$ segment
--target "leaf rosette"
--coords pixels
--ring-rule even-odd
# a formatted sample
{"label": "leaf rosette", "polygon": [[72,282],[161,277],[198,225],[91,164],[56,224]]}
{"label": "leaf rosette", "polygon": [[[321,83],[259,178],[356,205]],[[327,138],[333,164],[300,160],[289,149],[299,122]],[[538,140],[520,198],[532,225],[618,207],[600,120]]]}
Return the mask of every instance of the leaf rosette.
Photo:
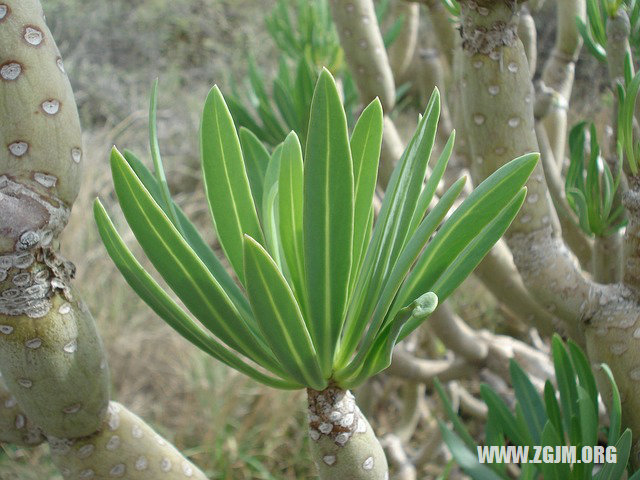
{"label": "leaf rosette", "polygon": [[449,212],[463,188],[464,178],[452,184],[437,202],[432,202],[453,148],[453,134],[425,178],[435,137],[440,109],[440,96],[436,89],[407,148],[395,168],[376,219],[373,204],[382,137],[383,111],[377,98],[365,108],[349,136],[345,114],[334,79],[326,69],[319,76],[312,99],[304,153],[297,135],[293,132],[270,153],[250,131],[242,129],[238,135],[221,91],[213,86],[205,102],[200,135],[204,185],[217,238],[232,272],[228,271],[178,205],[170,198],[155,135],[155,89],[152,97],[150,132],[155,175],[131,152],[112,149],[111,166],[116,193],[125,218],[150,262],[186,308],[181,307],[140,264],[121,238],[100,201],[96,199],[94,211],[100,234],[113,261],[139,296],[176,331],[211,356],[261,382],[277,388],[322,390],[331,385],[348,390],[389,366],[394,346],[420,325],[441,302],[463,281],[508,227],[522,204],[527,190],[523,186],[538,160],[538,154],[523,155],[501,168],[473,191],[453,213]]}

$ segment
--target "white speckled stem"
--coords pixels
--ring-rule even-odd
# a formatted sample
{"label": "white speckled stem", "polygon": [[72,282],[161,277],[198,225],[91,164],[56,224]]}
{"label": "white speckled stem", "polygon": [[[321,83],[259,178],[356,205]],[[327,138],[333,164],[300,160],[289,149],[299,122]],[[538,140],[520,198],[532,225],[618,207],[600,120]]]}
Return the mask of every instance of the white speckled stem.
{"label": "white speckled stem", "polygon": [[[44,19],[40,3],[36,0],[4,0],[0,2],[8,8],[0,23],[0,115],[3,120],[0,124],[0,176],[10,174],[12,178],[46,198],[58,199],[69,206],[77,196],[82,161],[82,144],[79,120],[73,94],[57,47]],[[5,249],[5,239],[0,239],[0,253]],[[2,213],[0,219],[5,220]]]}
{"label": "white speckled stem", "polygon": [[[477,183],[513,158],[526,153],[539,151],[534,129],[533,106],[533,89],[522,44],[512,31],[486,38],[478,37],[476,33],[495,24],[508,25],[511,21],[512,9],[507,3],[498,2],[488,15],[480,15],[463,2],[463,40],[466,52],[462,57],[462,74],[464,119],[475,165],[473,170]],[[526,285],[551,313],[564,320],[576,340],[584,337],[578,323],[589,302],[589,285],[562,242],[557,217],[553,209],[541,165],[539,163],[527,183],[527,199],[506,235],[507,242],[513,253],[515,263]]]}
{"label": "white speckled stem", "polygon": [[0,440],[26,444],[37,444],[47,437],[56,461],[65,478],[94,480],[121,478],[132,480],[165,479],[206,479],[205,475],[156,434],[141,420],[116,403],[109,403],[109,373],[102,343],[89,310],[70,285],[76,271],[74,265],[60,256],[58,236],[63,229],[78,191],[82,155],[80,129],[74,97],[55,43],[45,23],[40,3],[36,0],[0,0],[0,120],[0,371],[9,391],[0,386]]}
{"label": "white speckled stem", "polygon": [[381,446],[373,430],[357,406],[353,395],[347,391],[332,386],[322,391],[307,390],[309,407],[309,431],[312,455],[319,471],[319,479],[324,480],[348,479],[353,480],[389,480],[387,461]]}
{"label": "white speckled stem", "polygon": [[7,388],[1,378],[0,381],[0,443],[9,443],[24,446],[35,446],[40,444],[46,440],[41,430],[33,424],[18,404],[17,400]]}
{"label": "white speckled stem", "polygon": [[104,417],[109,398],[109,377],[107,364],[100,338],[97,333],[93,318],[80,299],[69,302],[63,295],[55,294],[50,300],[51,308],[45,316],[36,319],[25,316],[0,316],[0,369],[7,385],[31,420],[49,435],[67,438],[89,435],[98,429]]}
{"label": "white speckled stem", "polygon": [[[517,266],[525,284],[536,298],[563,321],[572,339],[586,345],[590,362],[594,365],[604,361],[611,367],[621,393],[623,409],[623,424],[630,427],[636,436],[640,430],[640,297],[637,290],[627,287],[637,283],[637,278],[629,278],[630,268],[628,263],[625,278],[626,285],[602,285],[591,282],[577,266],[575,260],[566,249],[557,229],[549,220],[552,213],[544,177],[537,168],[528,181],[528,198],[506,236]],[[517,39],[497,49],[499,62],[490,58],[488,54],[468,51],[463,60],[463,75],[467,85],[464,101],[467,125],[474,155],[485,154],[484,175],[489,174],[511,158],[537,149],[531,106],[525,100],[532,90],[522,46]],[[480,23],[486,25],[487,17],[480,17],[463,1],[463,24],[472,30],[462,34],[466,37]],[[489,22],[501,18],[508,21],[512,13],[505,3],[499,2],[494,5],[486,0],[482,5],[492,5]],[[493,84],[500,85],[501,94],[491,95],[486,88]],[[635,443],[632,460],[637,463],[640,443]],[[607,381],[598,376],[599,384],[606,388]],[[533,192],[537,195],[534,201],[529,201]],[[519,122],[508,122],[518,115]],[[496,152],[497,147],[503,147],[504,151]]]}
{"label": "white speckled stem", "polygon": [[543,123],[548,135],[551,148],[558,166],[563,164],[567,129],[567,107],[573,86],[575,65],[582,46],[582,40],[576,26],[576,16],[584,21],[586,17],[586,11],[585,0],[565,0],[556,3],[556,14],[558,22],[554,47],[543,68],[542,79],[546,86],[557,92],[559,101],[554,102],[548,115],[544,118]]}
{"label": "white speckled stem", "polygon": [[330,0],[333,19],[336,25],[346,59],[358,87],[362,102],[366,105],[376,97],[380,99],[386,114],[393,109],[395,101],[395,87],[393,75],[376,16],[372,0]]}
{"label": "white speckled stem", "polygon": [[406,71],[414,57],[415,52],[418,40],[419,18],[419,4],[397,1],[392,4],[392,19],[403,17],[403,23],[401,31],[389,49],[389,59],[392,71],[396,82],[401,78]]}
{"label": "white speckled stem", "polygon": [[107,415],[100,431],[88,437],[76,440],[67,440],[49,437],[53,459],[65,479],[110,480],[116,478],[136,480],[206,480],[207,477],[169,443],[159,435],[142,420],[123,406],[115,402],[110,402]]}

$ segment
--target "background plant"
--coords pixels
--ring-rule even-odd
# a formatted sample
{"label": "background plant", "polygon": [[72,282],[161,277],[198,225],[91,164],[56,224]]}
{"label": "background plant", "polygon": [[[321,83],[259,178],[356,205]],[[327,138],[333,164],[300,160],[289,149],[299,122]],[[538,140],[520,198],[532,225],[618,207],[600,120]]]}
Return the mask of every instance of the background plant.
{"label": "background plant", "polygon": [[[552,338],[552,352],[557,388],[548,380],[544,383],[544,392],[540,394],[516,361],[512,359],[509,366],[511,384],[515,392],[515,408],[510,408],[495,390],[487,384],[481,385],[481,395],[488,409],[484,446],[501,446],[512,445],[529,448],[529,461],[535,460],[535,446],[575,446],[577,459],[581,459],[581,447],[599,445],[599,437],[606,435],[606,447],[616,447],[616,463],[606,463],[595,473],[593,463],[576,464],[572,466],[566,463],[521,463],[518,478],[529,478],[541,475],[545,478],[622,478],[625,474],[631,449],[632,435],[628,428],[621,432],[621,409],[620,396],[611,371],[607,365],[599,366],[609,379],[613,400],[609,425],[599,425],[599,392],[589,363],[584,353],[574,342],[563,343],[558,335]],[[453,425],[453,430],[448,428],[443,422],[439,422],[444,438],[456,461],[471,478],[510,478],[506,463],[480,464],[478,457],[478,445],[455,413],[440,383],[436,382],[435,386]],[[637,478],[640,474],[636,474],[629,478]]]}
{"label": "background plant", "polygon": [[[541,199],[551,192],[562,229],[562,243],[545,244],[546,233],[525,246],[513,247],[521,237],[507,235],[522,275],[518,274],[502,241],[481,264],[463,290],[431,315],[428,329],[421,329],[398,348],[390,370],[365,384],[358,398],[381,434],[395,473],[403,478],[436,476],[449,464],[432,417],[441,413],[431,395],[423,396],[426,384],[438,373],[473,431],[485,414],[474,398],[478,395],[477,374],[509,399],[507,358],[516,355],[536,386],[553,372],[542,344],[526,325],[537,325],[543,333],[560,318],[581,319],[591,323],[578,331],[605,332],[598,318],[611,318],[602,351],[619,381],[624,415],[626,398],[634,398],[629,381],[632,348],[618,355],[633,340],[633,327],[622,327],[634,318],[632,303],[622,307],[629,321],[616,323],[622,316],[618,299],[607,306],[596,303],[619,297],[617,287],[591,289],[592,297],[583,297],[584,285],[576,270],[568,269],[561,257],[548,258],[568,246],[576,255],[585,271],[592,272],[598,239],[585,237],[574,224],[576,216],[561,202],[564,183],[561,166],[566,155],[566,125],[577,120],[595,121],[604,160],[614,159],[610,133],[617,131],[610,106],[615,103],[615,89],[606,70],[611,61],[599,67],[583,53],[576,65],[580,43],[574,17],[587,18],[583,2],[566,1],[528,4],[539,30],[537,42],[522,20],[517,33],[524,43],[530,75],[536,64],[547,89],[536,93],[536,123],[526,123],[528,107],[508,105],[500,92],[520,92],[515,98],[526,99],[532,91],[518,56],[518,81],[526,88],[519,90],[502,75],[468,79],[464,90],[454,59],[459,36],[448,12],[435,1],[419,5],[394,1],[390,7],[407,18],[387,58],[397,86],[410,76],[412,87],[427,93],[419,110],[392,111],[387,100],[380,176],[398,158],[435,83],[443,93],[443,115],[435,149],[445,144],[453,121],[459,136],[449,170],[455,180],[464,165],[480,172],[497,157],[506,161],[526,151],[541,148],[547,188],[529,191],[529,199]],[[264,7],[255,13],[253,2],[140,2],[132,15],[130,3],[93,4],[91,0],[71,9],[66,2],[45,2],[47,18],[61,44],[80,105],[82,118],[94,122],[85,138],[88,162],[104,158],[103,153],[113,142],[144,150],[144,128],[123,128],[145,120],[148,84],[159,70],[140,61],[162,45],[164,54],[149,59],[155,65],[175,64],[181,67],[161,71],[162,95],[158,118],[159,132],[170,186],[177,202],[206,235],[206,202],[197,185],[197,142],[185,134],[185,124],[197,129],[199,105],[210,84],[228,68],[238,71],[237,78],[247,78],[246,52],[250,46],[269,86],[277,64],[267,33],[261,28]],[[94,191],[82,192],[65,235],[80,240],[64,244],[69,256],[82,260],[79,265],[80,284],[100,284],[95,293],[83,292],[95,307],[114,371],[126,371],[135,384],[114,376],[117,395],[184,445],[200,445],[194,458],[216,478],[267,477],[304,478],[314,471],[306,457],[286,448],[288,436],[299,436],[305,421],[302,415],[282,416],[277,423],[239,420],[257,404],[279,403],[296,406],[289,411],[304,411],[304,398],[262,389],[217,366],[211,374],[198,365],[202,358],[150,317],[102,256],[95,233],[86,229],[82,213],[90,210],[89,200],[100,193],[106,204],[113,202],[108,180],[94,177]],[[526,203],[522,225],[517,218],[514,227],[541,226],[532,219],[555,221],[555,215]],[[498,83],[499,90],[488,110],[467,99],[467,112],[458,101],[471,91],[478,100]],[[224,423],[206,407],[214,396],[232,412]],[[478,147],[478,138],[503,138],[503,131],[518,142]],[[47,458],[38,452],[28,457],[16,450],[39,479],[37,465]],[[362,89],[362,78],[359,85],[364,105],[376,95],[388,99],[388,90]],[[196,425],[175,413],[183,410],[202,412],[203,419]],[[501,111],[525,112],[515,131]],[[225,377],[239,386],[223,393],[212,380]],[[543,250],[534,272],[526,269],[526,259]],[[475,125],[474,113],[496,121]],[[220,47],[231,43],[240,47],[242,54]],[[366,65],[379,65],[385,79],[389,70],[376,60]],[[463,1],[459,18],[470,20]],[[464,56],[461,63],[474,73],[473,65]],[[407,60],[405,74],[393,67]],[[624,176],[619,191],[624,201],[626,189]],[[618,246],[606,255],[621,258]],[[347,50],[358,51],[355,43],[343,43]],[[536,133],[536,146],[525,126]],[[119,334],[126,325],[130,334],[124,338]],[[531,176],[535,189],[540,171]],[[125,50],[133,55],[105,54]],[[377,78],[370,69],[364,80]],[[115,215],[114,221],[120,229],[123,220]],[[625,76],[621,67],[612,78]],[[3,474],[14,468],[5,462]],[[617,172],[617,163],[609,163],[612,172]],[[621,260],[617,278],[623,274]]]}

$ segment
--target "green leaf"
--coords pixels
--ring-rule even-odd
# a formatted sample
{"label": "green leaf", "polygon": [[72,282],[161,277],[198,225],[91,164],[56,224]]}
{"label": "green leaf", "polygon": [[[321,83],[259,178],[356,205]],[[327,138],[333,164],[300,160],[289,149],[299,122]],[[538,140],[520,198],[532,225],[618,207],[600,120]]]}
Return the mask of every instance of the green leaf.
{"label": "green leaf", "polygon": [[[571,478],[571,469],[569,463],[546,463],[542,462],[539,466],[545,480],[565,480]],[[554,426],[549,420],[545,424],[541,433],[541,441],[540,445],[554,447],[564,445],[565,441],[557,431]]]}
{"label": "green leaf", "polygon": [[563,420],[565,431],[570,432],[571,428],[570,420],[574,415],[578,415],[577,407],[578,395],[574,369],[560,337],[557,334],[552,337],[552,355],[560,397],[560,401],[562,408]]}
{"label": "green leaf", "polygon": [[158,204],[161,206],[176,228],[182,232],[182,229],[178,220],[174,204],[172,200],[168,186],[160,153],[157,135],[157,126],[156,122],[157,114],[157,100],[158,80],[157,77],[153,84],[149,112],[149,137],[151,154],[154,166],[157,183],[162,197],[162,202]]}
{"label": "green leaf", "polygon": [[395,305],[402,304],[426,291],[431,291],[434,283],[453,261],[482,230],[519,192],[534,168],[540,155],[528,154],[513,160],[499,169],[477,187],[447,220],[427,246],[399,292]]}
{"label": "green leaf", "polygon": [[399,334],[404,325],[409,321],[421,323],[434,311],[438,303],[437,296],[431,292],[424,294],[409,305],[398,312],[394,320],[381,329],[374,339],[370,348],[364,348],[360,351],[365,352],[363,361],[354,360],[353,365],[361,368],[353,370],[355,374],[342,380],[341,372],[334,373],[334,379],[346,388],[351,389],[358,386],[369,378],[386,369],[391,365],[393,350],[398,340]]}
{"label": "green leaf", "polygon": [[594,409],[597,413],[599,407],[598,402],[598,392],[596,382],[594,377],[588,360],[584,353],[576,343],[569,339],[567,343],[568,350],[581,387],[586,391],[593,404]]}
{"label": "green leaf", "polygon": [[353,170],[345,115],[335,83],[330,73],[325,68],[318,79],[312,102],[304,168],[304,197],[303,214],[304,234],[303,238],[307,288],[309,293],[309,321],[312,326],[312,337],[316,346],[324,375],[331,374],[334,353],[343,324],[352,260],[353,228]]}
{"label": "green leaf", "polygon": [[[525,199],[527,189],[523,188],[491,222],[473,239],[440,276],[431,289],[443,300],[447,298],[478,265],[484,257],[506,231],[518,213]],[[407,328],[412,326],[408,323]]]}
{"label": "green leaf", "polygon": [[575,125],[571,130],[569,134],[570,160],[569,167],[567,171],[565,183],[565,190],[576,189],[582,192],[585,190],[583,168],[584,170],[584,158],[586,137],[584,131],[586,124],[584,121]]}
{"label": "green leaf", "polygon": [[617,440],[621,427],[621,400],[618,388],[611,370],[607,364],[601,364],[601,368],[602,368],[609,381],[612,395],[609,412],[609,421],[608,444],[611,445]]}
{"label": "green leaf", "polygon": [[461,10],[460,11],[460,6],[457,0],[441,0],[441,2],[447,10],[451,16],[456,17],[456,18],[460,16]]}
{"label": "green leaf", "polygon": [[290,90],[278,79],[274,80],[273,93],[273,97],[281,116],[284,120],[289,130],[294,130],[299,133],[302,130],[298,113],[291,97]]}
{"label": "green leaf", "polygon": [[[262,204],[263,192],[267,167],[270,159],[270,155],[258,137],[252,132],[244,127],[240,127],[239,132],[239,139],[241,144],[244,161],[254,203],[257,207]],[[258,207],[257,212],[260,217],[262,212]]]}
{"label": "green leaf", "polygon": [[582,230],[589,235],[593,234],[589,220],[589,208],[585,197],[582,191],[573,188],[566,191],[566,196],[574,206],[574,210],[578,216],[579,224]]}
{"label": "green leaf", "polygon": [[402,30],[406,16],[402,15],[400,17],[396,18],[389,28],[384,32],[383,37],[383,43],[385,48],[389,48],[395,41]]}
{"label": "green leaf", "polygon": [[564,439],[564,429],[562,417],[556,396],[555,389],[549,380],[546,379],[544,389],[544,399],[546,410],[549,420],[553,425],[556,432]]}
{"label": "green leaf", "polygon": [[[377,301],[367,333],[356,356],[346,368],[336,371],[336,377],[349,376],[360,367],[365,360],[371,346],[380,329],[384,329],[391,321],[395,322],[396,315],[390,316],[389,308],[399,288],[414,262],[435,230],[440,224],[461,192],[465,182],[464,177],[453,184],[441,198],[439,202],[423,221],[400,256],[385,284],[384,288]],[[351,337],[357,330],[353,329],[346,333],[340,347],[338,368],[342,367],[343,363],[353,354],[353,350],[347,350],[347,348],[355,348],[360,337]]]}
{"label": "green leaf", "polygon": [[453,457],[463,471],[476,480],[498,480],[509,477],[502,477],[486,466],[479,463],[477,453],[469,450],[456,434],[452,432],[438,419],[438,422],[443,438]]}
{"label": "green leaf", "polygon": [[[213,250],[200,235],[198,231],[179,206],[174,204],[178,220],[182,228],[181,234],[196,254],[223,288],[245,319],[252,320],[252,315],[250,305],[244,294],[219,260]],[[162,202],[162,198],[157,180],[147,168],[132,152],[124,150],[124,158],[158,205]],[[257,332],[257,323],[255,330]]]}
{"label": "green leaf", "polygon": [[529,445],[526,436],[517,427],[517,422],[516,418],[510,411],[502,399],[486,384],[482,384],[480,388],[481,395],[495,419],[502,432],[514,443],[518,445]]}
{"label": "green leaf", "polygon": [[202,165],[205,189],[209,206],[220,243],[239,280],[244,284],[242,257],[242,237],[245,233],[264,244],[264,240],[256,212],[245,168],[240,145],[233,121],[220,90],[215,85],[209,93],[204,108],[201,129],[201,145]]}
{"label": "green leaf", "polygon": [[605,21],[602,16],[598,0],[587,0],[586,5],[588,22],[589,20],[589,25],[594,37],[600,45],[605,46],[607,42],[607,37],[606,32]]}
{"label": "green leaf", "polygon": [[526,374],[518,364],[512,359],[509,365],[511,380],[515,393],[516,398],[523,411],[524,416],[528,429],[535,445],[539,445],[541,441],[544,427],[547,421],[547,417],[543,403],[538,394],[538,393]]}
{"label": "green leaf", "polygon": [[[291,132],[287,137],[284,143],[281,156],[281,162],[278,185],[279,219],[280,238],[284,259],[286,263],[290,281],[303,313],[307,312],[307,293],[305,285],[305,272],[303,242],[303,164],[301,146],[295,133]],[[308,323],[307,328],[311,328]]]}
{"label": "green leaf", "polygon": [[[435,134],[439,112],[439,93],[435,90],[427,107],[428,114],[423,117],[413,138],[393,171],[368,248],[351,296],[344,333],[345,343],[341,350],[346,354],[355,350],[356,344],[360,339],[374,310],[385,282],[409,236],[408,228],[418,200]],[[425,289],[410,298],[404,298],[398,309],[403,307],[429,289]],[[341,356],[338,363],[342,366],[348,358]]]}
{"label": "green leaf", "polygon": [[328,384],[323,378],[312,341],[293,293],[271,257],[258,243],[249,236],[244,236],[244,244],[245,276],[250,303],[260,326],[264,337],[279,361],[283,369],[301,383],[316,390],[323,390]]}
{"label": "green leaf", "polygon": [[295,88],[293,92],[293,98],[302,126],[304,130],[299,133],[302,138],[306,138],[308,134],[308,127],[310,111],[310,106],[313,98],[314,86],[316,82],[316,73],[304,58],[301,58],[298,63],[296,73],[295,84]]}
{"label": "green leaf", "polygon": [[607,59],[607,56],[605,48],[599,44],[595,42],[588,31],[586,24],[580,19],[576,17],[576,25],[579,32],[584,42],[584,44],[587,49],[599,62],[606,63]]}
{"label": "green leaf", "polygon": [[232,96],[228,96],[226,99],[227,106],[232,116],[238,127],[244,127],[253,133],[262,141],[270,143],[270,144],[277,143],[277,139],[272,138],[256,121],[246,108],[242,104],[239,100]]}
{"label": "green leaf", "polygon": [[117,232],[100,201],[96,199],[94,206],[94,214],[100,235],[107,251],[124,278],[134,291],[168,324],[181,335],[206,353],[220,361],[262,383],[276,388],[289,389],[301,388],[304,386],[292,381],[272,377],[257,370],[235,355],[209,335],[182,310],[160,286],[144,269],[129,250]]}
{"label": "green leaf", "polygon": [[279,370],[270,351],[265,347],[264,340],[257,335],[257,331],[239,312],[219,283],[190,247],[153,199],[120,153],[114,149],[111,156],[111,165],[114,184],[121,208],[132,230],[146,254],[157,270],[186,306],[203,325],[229,346],[275,373],[279,374]]}
{"label": "green leaf", "polygon": [[578,396],[578,409],[580,425],[581,439],[581,444],[586,445],[597,445],[598,429],[598,412],[594,407],[592,400],[586,390],[581,386],[577,386]]}
{"label": "green leaf", "polygon": [[[603,467],[594,478],[597,480],[618,480],[625,477],[624,475],[629,458],[632,440],[632,434],[631,430],[627,428],[615,444],[617,457],[615,463],[605,463]],[[630,479],[636,477],[635,473]]]}
{"label": "green leaf", "polygon": [[455,129],[450,135],[437,161],[432,170],[427,182],[424,186],[420,194],[417,205],[411,220],[409,230],[412,235],[426,213],[443,176],[449,161],[454,146],[455,138]]}
{"label": "green leaf", "polygon": [[355,126],[350,140],[351,152],[353,161],[354,183],[354,216],[353,269],[352,284],[355,280],[357,271],[362,263],[366,246],[370,239],[371,231],[367,229],[376,183],[382,138],[383,118],[382,107],[379,100],[375,99],[364,109]]}

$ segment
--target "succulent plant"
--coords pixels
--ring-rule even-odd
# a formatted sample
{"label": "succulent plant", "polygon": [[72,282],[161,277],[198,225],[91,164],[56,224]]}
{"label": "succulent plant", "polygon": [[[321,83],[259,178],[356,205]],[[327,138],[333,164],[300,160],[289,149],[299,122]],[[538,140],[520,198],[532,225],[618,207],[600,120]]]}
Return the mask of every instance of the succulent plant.
{"label": "succulent plant", "polygon": [[[202,169],[208,201],[218,239],[237,280],[237,284],[169,195],[153,137],[152,148],[156,169],[155,176],[132,153],[112,150],[111,163],[115,188],[123,213],[147,256],[164,279],[200,323],[190,318],[140,265],[119,236],[98,199],[94,209],[99,231],[110,255],[133,289],[173,328],[211,356],[265,384],[282,389],[308,388],[311,445],[322,478],[383,478],[387,471],[382,450],[348,390],[389,366],[394,345],[421,324],[435,308],[438,297],[445,299],[475,266],[508,226],[524,200],[523,184],[537,160],[536,154],[516,159],[477,189],[444,223],[440,224],[460,193],[465,179],[458,180],[441,198],[437,206],[426,213],[450,156],[453,137],[433,168],[433,174],[422,186],[438,120],[439,96],[436,90],[411,142],[395,170],[375,225],[372,203],[382,132],[382,109],[377,99],[364,109],[349,139],[344,111],[332,75],[324,69],[317,82],[312,102],[305,155],[294,132],[270,154],[253,140],[255,148],[242,148],[221,92],[214,86],[205,102],[201,130]],[[155,102],[151,101],[151,125],[154,121]]]}

